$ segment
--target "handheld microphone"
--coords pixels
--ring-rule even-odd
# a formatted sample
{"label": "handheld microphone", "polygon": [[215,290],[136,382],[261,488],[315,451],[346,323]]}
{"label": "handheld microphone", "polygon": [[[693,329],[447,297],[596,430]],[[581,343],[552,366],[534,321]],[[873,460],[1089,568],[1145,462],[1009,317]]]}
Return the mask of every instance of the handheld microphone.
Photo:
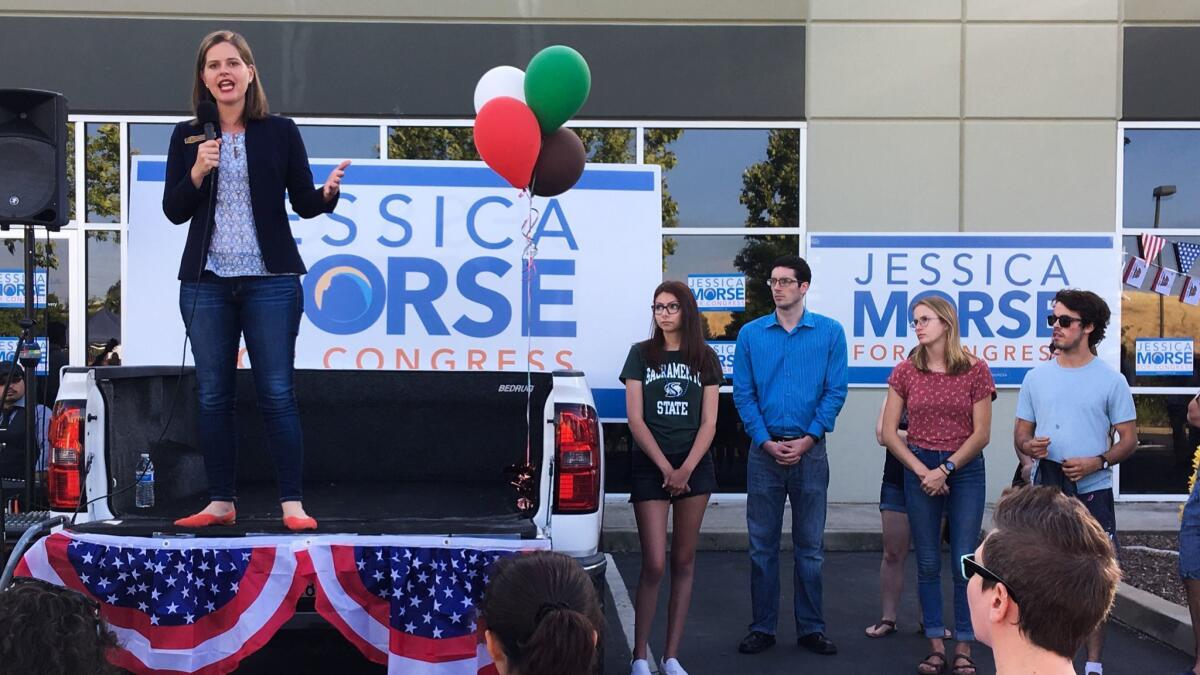
{"label": "handheld microphone", "polygon": [[217,125],[219,122],[219,117],[217,108],[214,102],[205,100],[200,102],[197,106],[196,110],[198,122],[202,125],[206,141],[214,140],[217,136]]}

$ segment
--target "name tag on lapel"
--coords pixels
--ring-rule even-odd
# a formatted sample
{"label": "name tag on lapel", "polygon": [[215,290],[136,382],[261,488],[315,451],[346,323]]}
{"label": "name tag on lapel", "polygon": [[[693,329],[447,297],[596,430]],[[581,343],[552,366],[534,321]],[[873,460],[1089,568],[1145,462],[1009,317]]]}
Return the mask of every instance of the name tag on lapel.
{"label": "name tag on lapel", "polygon": [[205,134],[200,134],[187,137],[184,139],[184,143],[189,145],[192,144],[203,142],[205,141]]}

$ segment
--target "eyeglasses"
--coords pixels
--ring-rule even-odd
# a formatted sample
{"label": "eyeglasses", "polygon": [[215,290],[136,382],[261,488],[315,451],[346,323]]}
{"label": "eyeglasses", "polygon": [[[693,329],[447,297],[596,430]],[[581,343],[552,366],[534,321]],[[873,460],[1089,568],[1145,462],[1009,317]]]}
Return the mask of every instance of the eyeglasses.
{"label": "eyeglasses", "polygon": [[976,561],[974,553],[961,556],[961,571],[963,578],[969,581],[971,577],[977,574],[983,578],[994,583],[1000,583],[1004,584],[1010,597],[1014,603],[1020,604],[1016,594],[1011,585]]}
{"label": "eyeglasses", "polygon": [[769,288],[774,288],[777,286],[783,288],[788,288],[794,285],[798,285],[799,283],[797,279],[793,278],[770,278],[765,281]]}
{"label": "eyeglasses", "polygon": [[679,302],[674,302],[667,304],[653,304],[651,308],[654,314],[663,314],[672,315],[676,314],[680,311],[681,305]]}
{"label": "eyeglasses", "polygon": [[1081,323],[1083,319],[1064,315],[1047,315],[1046,319],[1048,326],[1053,327],[1056,323],[1064,328],[1069,328],[1076,323]]}
{"label": "eyeglasses", "polygon": [[940,317],[923,317],[919,319],[915,318],[909,321],[909,325],[914,328],[926,326],[932,322],[940,320]]}

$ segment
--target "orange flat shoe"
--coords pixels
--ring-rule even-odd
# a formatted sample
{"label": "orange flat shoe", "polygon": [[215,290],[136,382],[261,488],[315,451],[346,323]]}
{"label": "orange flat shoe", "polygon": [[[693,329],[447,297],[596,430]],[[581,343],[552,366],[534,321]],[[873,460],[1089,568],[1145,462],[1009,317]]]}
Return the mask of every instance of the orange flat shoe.
{"label": "orange flat shoe", "polygon": [[283,516],[283,522],[286,528],[291,531],[295,531],[316,530],[318,525],[316,520],[311,517],[299,517]]}
{"label": "orange flat shoe", "polygon": [[177,526],[189,528],[198,528],[216,525],[230,526],[236,524],[236,511],[232,511],[222,516],[216,516],[202,512],[194,514],[177,520],[173,523]]}

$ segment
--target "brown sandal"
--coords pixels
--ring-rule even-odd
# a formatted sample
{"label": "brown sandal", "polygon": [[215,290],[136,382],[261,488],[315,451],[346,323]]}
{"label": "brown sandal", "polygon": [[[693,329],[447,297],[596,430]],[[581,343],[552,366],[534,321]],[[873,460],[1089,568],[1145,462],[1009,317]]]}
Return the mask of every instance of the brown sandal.
{"label": "brown sandal", "polygon": [[[941,675],[945,673],[947,666],[947,661],[944,653],[940,652],[933,652],[926,657],[923,661],[918,664],[917,671],[919,675]],[[932,670],[921,670],[925,667]],[[935,658],[939,660],[935,664],[934,660]]]}
{"label": "brown sandal", "polygon": [[[953,659],[953,667],[951,671],[953,675],[976,675],[977,671],[976,667],[971,657],[965,654],[956,654]],[[960,660],[965,661],[965,664],[960,665]]]}
{"label": "brown sandal", "polygon": [[865,633],[867,637],[875,639],[885,637],[897,631],[896,622],[892,620],[881,619],[874,625],[866,629]]}

